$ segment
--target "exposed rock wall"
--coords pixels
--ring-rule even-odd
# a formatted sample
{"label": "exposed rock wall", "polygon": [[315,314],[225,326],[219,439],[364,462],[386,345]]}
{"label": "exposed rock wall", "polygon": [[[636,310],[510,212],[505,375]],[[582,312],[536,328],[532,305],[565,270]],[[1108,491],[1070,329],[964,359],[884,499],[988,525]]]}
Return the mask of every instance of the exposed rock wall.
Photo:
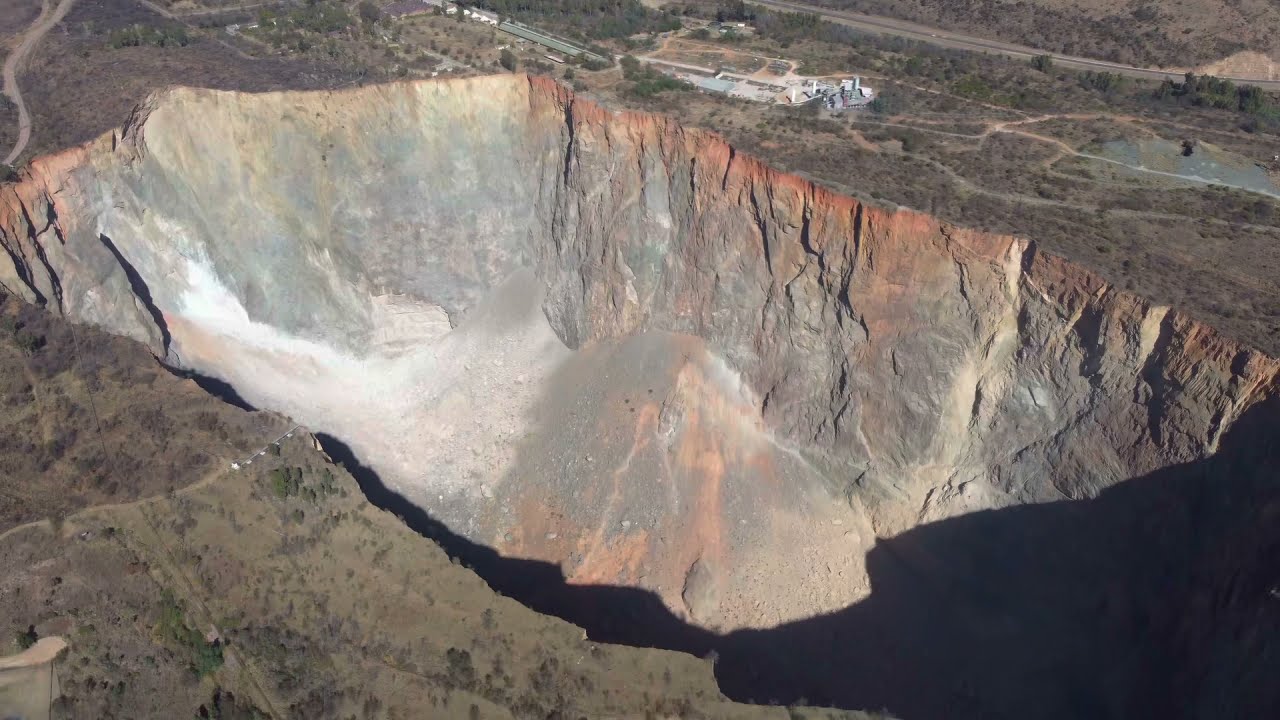
{"label": "exposed rock wall", "polygon": [[1042,253],[1029,241],[959,229],[914,212],[886,212],[765,167],[707,132],[683,129],[660,116],[613,115],[543,82],[534,89],[553,97],[571,123],[560,195],[551,206],[552,259],[540,262],[552,294],[546,311],[563,339],[572,344],[656,327],[703,337],[745,375],[767,423],[852,482],[859,467],[868,472],[857,484],[872,495],[905,496],[924,517],[1008,503],[1086,497],[1120,480],[1212,453],[1220,436],[1247,407],[1276,390],[1277,363],[1171,310],[1114,289],[1088,271]]}
{"label": "exposed rock wall", "polygon": [[[466,534],[509,551],[563,562],[577,580],[650,586],[675,608],[709,624],[760,625],[842,607],[864,593],[859,562],[875,537],[978,509],[1088,497],[1129,478],[1208,456],[1241,413],[1277,392],[1277,362],[1173,311],[1112,288],[1090,272],[1039,252],[1031,241],[959,229],[922,214],[869,207],[739,154],[716,135],[656,116],[610,112],[547,80],[502,76],[459,81],[404,83],[332,92],[246,95],[179,88],[151,98],[117,134],[33,164],[23,183],[0,188],[0,283],[29,300],[150,344],[159,356],[230,381],[243,396],[345,438],[395,485]],[[632,388],[633,359],[656,348],[674,361]],[[758,579],[776,574],[780,585],[822,588],[800,603],[781,598]],[[628,508],[652,515],[642,534]],[[600,364],[565,365],[572,350]]]}

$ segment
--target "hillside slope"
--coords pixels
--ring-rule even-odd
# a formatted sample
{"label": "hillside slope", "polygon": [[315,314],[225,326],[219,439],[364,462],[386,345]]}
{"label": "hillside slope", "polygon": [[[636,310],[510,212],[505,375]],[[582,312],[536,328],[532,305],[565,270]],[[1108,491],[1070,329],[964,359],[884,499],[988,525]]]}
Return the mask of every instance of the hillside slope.
{"label": "hillside slope", "polygon": [[[346,471],[330,462],[303,430],[238,472],[220,458],[216,468],[193,468],[176,480],[177,492],[69,512],[56,523],[32,522],[0,534],[0,607],[6,641],[30,627],[40,636],[62,635],[70,647],[55,663],[60,690],[53,718],[154,718],[219,717],[503,718],[507,717],[858,718],[864,715],[813,709],[759,708],[729,703],[718,690],[710,662],[679,653],[619,647],[586,641],[581,630],[497,595],[470,571],[390,514],[372,507]],[[151,412],[170,429],[172,449],[217,448],[218,443],[181,421],[192,414],[215,416],[235,427],[258,425],[259,443],[278,436],[285,419],[237,410],[174,379],[178,390]],[[156,363],[135,342],[114,338],[112,350],[92,355],[97,371],[148,398]],[[27,423],[57,422],[62,432],[99,438],[90,414],[56,415],[39,405],[30,409]],[[70,332],[65,322],[29,307],[18,312],[54,339]],[[58,474],[44,471],[23,474],[29,492],[57,493]],[[128,482],[132,468],[117,465],[106,469],[106,482]],[[122,416],[116,433],[145,428],[151,420]],[[164,454],[143,444],[133,454],[160,461]],[[83,386],[68,385],[62,396],[84,402]],[[69,355],[55,340],[34,352]],[[7,405],[24,391],[5,390]]]}

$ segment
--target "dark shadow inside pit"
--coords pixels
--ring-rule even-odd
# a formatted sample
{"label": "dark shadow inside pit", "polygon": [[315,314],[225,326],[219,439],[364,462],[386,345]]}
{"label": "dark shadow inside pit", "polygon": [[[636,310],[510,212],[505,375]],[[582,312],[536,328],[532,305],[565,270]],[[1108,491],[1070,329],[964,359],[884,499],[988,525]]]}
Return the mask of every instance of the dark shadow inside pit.
{"label": "dark shadow inside pit", "polygon": [[319,436],[326,452],[351,471],[371,502],[402,517],[411,528],[440,544],[498,591],[534,609],[582,626],[593,640],[717,655],[716,675],[723,691],[734,700],[888,711],[907,720],[943,718],[1273,718],[1280,701],[1280,533],[1280,400],[1279,396],[1252,408],[1222,440],[1218,454],[1208,460],[1166,468],[1108,489],[1094,499],[985,511],[923,526],[878,543],[867,557],[872,595],[842,611],[765,630],[716,635],[675,618],[652,593],[632,588],[569,585],[557,565],[506,557],[461,537],[390,489],[338,439]]}
{"label": "dark shadow inside pit", "polygon": [[507,557],[453,532],[445,525],[384,484],[375,471],[362,463],[345,443],[331,435],[315,433],[324,452],[352,475],[371,504],[396,515],[415,532],[437,543],[447,554],[475,572],[497,592],[514,599],[538,612],[562,618],[583,628],[592,640],[636,646],[674,649],[704,655],[714,647],[714,634],[688,625],[670,613],[655,594],[635,588],[607,586],[586,586],[569,584],[559,566],[541,561]]}
{"label": "dark shadow inside pit", "polygon": [[175,376],[194,381],[196,385],[209,394],[228,404],[248,412],[253,412],[259,409],[242,397],[231,384],[218,378],[200,373],[196,371],[178,367],[161,362],[160,366]]}
{"label": "dark shadow inside pit", "polygon": [[904,718],[1238,718],[1274,716],[1280,701],[1280,545],[1280,398],[1273,398],[1247,412],[1222,441],[1218,454],[1208,460],[1169,467],[1112,487],[1091,500],[1032,505],[975,513],[926,525],[878,543],[866,557],[872,592],[867,599],[840,612],[763,631],[741,632],[720,639],[718,677],[729,696],[799,700],[850,708],[887,709]]}

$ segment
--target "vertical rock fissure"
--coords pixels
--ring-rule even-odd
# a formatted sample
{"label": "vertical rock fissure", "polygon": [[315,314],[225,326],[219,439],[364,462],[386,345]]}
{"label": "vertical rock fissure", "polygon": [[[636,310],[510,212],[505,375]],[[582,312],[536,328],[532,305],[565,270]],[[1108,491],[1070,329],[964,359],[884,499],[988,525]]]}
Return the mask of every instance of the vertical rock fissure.
{"label": "vertical rock fissure", "polygon": [[[35,303],[42,306],[47,303],[47,299],[39,289],[33,277],[29,264],[24,255],[20,253],[21,244],[0,228],[0,241],[13,266],[17,282],[29,292]],[[8,288],[12,292],[20,292],[20,288]]]}
{"label": "vertical rock fissure", "polygon": [[123,255],[112,240],[104,233],[99,233],[99,240],[113,256],[124,273],[134,295],[140,302],[151,318],[161,336],[162,347],[161,357],[168,357],[172,338],[166,321],[162,312],[154,302],[149,286],[134,266]]}
{"label": "vertical rock fissure", "polygon": [[27,229],[28,236],[32,249],[43,268],[50,284],[50,288],[56,302],[57,309],[59,314],[65,314],[61,281],[58,273],[49,260],[40,238],[48,229],[48,225],[44,228],[37,231],[29,210],[25,203],[20,202],[19,206]]}

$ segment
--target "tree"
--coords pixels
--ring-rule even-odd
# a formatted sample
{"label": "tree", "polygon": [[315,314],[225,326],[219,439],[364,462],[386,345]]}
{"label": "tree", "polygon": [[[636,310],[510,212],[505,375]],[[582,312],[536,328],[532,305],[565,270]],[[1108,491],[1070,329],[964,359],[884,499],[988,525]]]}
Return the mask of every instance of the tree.
{"label": "tree", "polygon": [[[1097,72],[1087,71],[1080,76],[1080,83],[1082,87],[1106,94],[1119,90],[1123,87],[1126,81],[1123,77],[1117,74],[1106,72]],[[1162,85],[1155,91],[1156,97],[1160,98],[1173,90],[1173,83],[1166,79]]]}
{"label": "tree", "polygon": [[381,12],[377,5],[370,0],[362,0],[358,6],[358,11],[361,18],[366,24],[374,24],[381,18]]}
{"label": "tree", "polygon": [[640,61],[632,55],[627,55],[620,59],[620,63],[624,77],[629,79],[638,72],[640,65]]}
{"label": "tree", "polygon": [[30,356],[45,345],[44,337],[27,332],[19,329],[14,336],[15,342],[24,355]]}
{"label": "tree", "polygon": [[31,647],[38,641],[39,637],[33,625],[29,625],[26,631],[19,631],[15,637],[15,642],[21,650],[25,650]]}
{"label": "tree", "polygon": [[1242,85],[1237,88],[1238,104],[1239,110],[1250,114],[1258,114],[1266,107],[1266,99],[1264,94],[1258,87],[1249,85]]}
{"label": "tree", "polygon": [[270,473],[270,477],[274,494],[279,498],[286,498],[289,494],[289,483],[284,473],[279,469],[275,469]]}
{"label": "tree", "polygon": [[156,630],[160,637],[170,644],[187,652],[190,660],[188,666],[193,675],[200,677],[210,674],[223,664],[223,651],[219,641],[207,642],[202,633],[186,624],[184,612],[173,593],[167,588],[162,591],[160,601],[160,617]]}
{"label": "tree", "polygon": [[501,52],[499,61],[502,67],[510,72],[514,72],[517,68],[518,62],[517,58],[513,52],[509,49],[503,49]]}
{"label": "tree", "polygon": [[1046,54],[1042,54],[1031,57],[1031,66],[1036,70],[1043,73],[1049,73],[1053,67],[1053,59],[1051,55]]}

